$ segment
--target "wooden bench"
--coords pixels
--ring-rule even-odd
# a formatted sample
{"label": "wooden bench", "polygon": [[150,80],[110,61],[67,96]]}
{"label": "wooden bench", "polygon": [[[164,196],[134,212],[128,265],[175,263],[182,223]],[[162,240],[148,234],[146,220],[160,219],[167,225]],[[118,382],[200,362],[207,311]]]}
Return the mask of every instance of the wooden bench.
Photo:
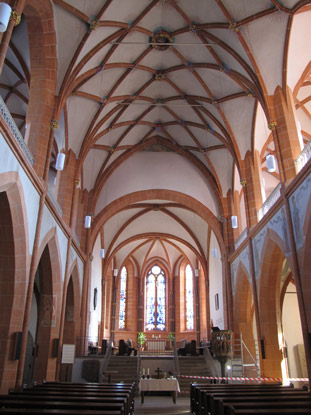
{"label": "wooden bench", "polygon": [[242,402],[242,407],[239,409],[243,409],[243,406],[250,404],[249,405],[250,408],[253,403],[260,402],[268,403],[283,402],[290,402],[294,400],[302,400],[306,402],[311,402],[311,395],[306,392],[302,393],[294,393],[286,394],[267,396],[245,396],[243,397],[237,396],[222,398],[216,398],[214,401],[215,408],[215,412],[219,415],[224,415],[231,412],[228,411],[228,407],[233,406],[237,409]]}
{"label": "wooden bench", "polygon": [[79,402],[69,401],[50,400],[38,401],[34,399],[16,399],[16,397],[11,396],[12,399],[5,399],[5,397],[1,398],[0,402],[1,408],[23,408],[32,410],[35,409],[53,409],[57,410],[62,409],[66,409],[75,410],[76,414],[79,415],[79,412],[81,409],[87,411],[87,410],[108,411],[118,411],[119,415],[125,415],[124,407],[124,403],[111,403],[101,402],[97,403],[91,402]]}
{"label": "wooden bench", "polygon": [[233,390],[233,391],[238,389],[243,388],[243,390],[249,389],[253,390],[259,388],[267,387],[272,390],[281,388],[284,389],[292,388],[292,386],[284,386],[280,383],[270,384],[209,384],[211,383],[203,384],[199,384],[193,383],[190,385],[190,389],[191,409],[192,413],[197,413],[198,408],[201,404],[201,391],[206,390],[210,392],[222,391],[227,392]]}
{"label": "wooden bench", "polygon": [[274,401],[270,402],[263,399],[259,401],[234,403],[234,405],[225,405],[224,407],[226,415],[234,415],[235,411],[241,409],[259,409],[257,410],[268,409],[309,409],[311,414],[311,399],[301,398],[294,399],[290,400],[282,400],[282,398],[277,399],[276,396]]}
{"label": "wooden bench", "polygon": [[278,409],[244,409],[236,410],[231,414],[238,415],[286,415],[311,414],[310,409],[306,408],[301,408],[291,409],[285,408],[282,408]]}
{"label": "wooden bench", "polygon": [[[294,395],[292,396],[297,396],[296,392],[291,390],[286,390],[282,391],[282,390],[277,391],[261,390],[237,390],[234,394],[233,392],[229,393],[223,393],[225,392],[220,393],[204,394],[203,398],[202,407],[200,414],[205,414],[209,412],[214,414],[216,411],[216,400],[221,400],[232,397],[237,396],[243,399],[249,397],[263,399],[263,397],[274,397],[289,396]],[[306,396],[307,392],[301,390],[301,396]]]}
{"label": "wooden bench", "polygon": [[0,414],[21,415],[30,415],[34,414],[51,415],[121,415],[121,411],[109,410],[80,410],[58,409],[31,408],[12,408],[9,407],[5,408],[0,408]]}
{"label": "wooden bench", "polygon": [[[193,384],[191,387],[191,393],[192,399],[191,404],[192,412],[198,415],[205,414],[209,412],[215,413],[214,402],[214,398],[230,397],[236,395],[237,392],[241,396],[246,396],[252,394],[261,394],[265,393],[270,394],[281,393],[285,393],[286,391],[293,392],[298,390],[291,387],[286,387],[279,385],[269,385],[265,384],[259,385],[246,385],[242,384],[228,385],[205,385]],[[304,392],[302,389],[300,391]]]}
{"label": "wooden bench", "polygon": [[[68,400],[68,399],[76,401],[91,402],[110,402],[113,398],[115,402],[117,398],[124,400],[125,404],[125,413],[134,413],[134,401],[129,391],[104,391],[98,392],[94,391],[78,392],[74,392],[66,390],[58,391],[40,390],[28,389],[24,391],[11,391],[9,396],[13,396],[19,399],[35,399],[41,401],[45,399]],[[110,397],[112,399],[109,401]]]}

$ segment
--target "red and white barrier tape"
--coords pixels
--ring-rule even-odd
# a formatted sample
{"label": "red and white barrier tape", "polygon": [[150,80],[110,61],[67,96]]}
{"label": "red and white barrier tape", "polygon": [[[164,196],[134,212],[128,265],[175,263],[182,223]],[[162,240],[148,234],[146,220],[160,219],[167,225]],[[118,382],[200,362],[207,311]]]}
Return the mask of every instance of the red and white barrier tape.
{"label": "red and white barrier tape", "polygon": [[[196,376],[192,376],[180,375],[176,377],[182,378],[193,379],[215,380],[220,380],[241,381],[274,381],[281,382],[285,381],[281,378],[272,378],[268,377],[263,378],[261,377],[257,378],[239,377],[212,377]],[[309,378],[289,378],[285,380],[287,380],[291,382],[309,382]]]}

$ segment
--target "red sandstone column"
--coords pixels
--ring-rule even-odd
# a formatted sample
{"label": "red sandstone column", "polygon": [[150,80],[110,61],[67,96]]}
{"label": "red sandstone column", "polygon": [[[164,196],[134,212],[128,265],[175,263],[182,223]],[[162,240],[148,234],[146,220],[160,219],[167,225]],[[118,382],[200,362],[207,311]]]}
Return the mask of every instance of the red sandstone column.
{"label": "red sandstone column", "polygon": [[247,151],[245,158],[245,176],[241,182],[244,189],[245,203],[246,207],[247,223],[249,228],[250,228],[256,225],[258,221],[257,212],[263,203],[262,195],[261,190],[262,179],[261,168],[261,162],[259,154],[256,150],[253,154]]}
{"label": "red sandstone column", "polygon": [[278,86],[274,95],[271,99],[272,103],[272,108],[271,112],[272,118],[269,124],[269,128],[272,130],[274,139],[276,146],[276,151],[281,177],[281,181],[284,182],[293,178],[296,176],[295,164],[294,163],[301,151],[296,124],[294,114],[294,105],[291,90],[287,87],[285,92]]}

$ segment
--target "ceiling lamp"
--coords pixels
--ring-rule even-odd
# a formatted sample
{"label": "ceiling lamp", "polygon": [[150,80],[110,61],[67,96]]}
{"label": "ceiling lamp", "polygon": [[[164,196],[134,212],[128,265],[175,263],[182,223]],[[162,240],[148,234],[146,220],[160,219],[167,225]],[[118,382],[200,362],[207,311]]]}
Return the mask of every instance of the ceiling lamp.
{"label": "ceiling lamp", "polygon": [[269,172],[271,173],[276,171],[276,163],[274,155],[270,154],[266,156],[267,167],[268,171]]}
{"label": "ceiling lamp", "polygon": [[4,32],[7,30],[7,26],[10,19],[12,9],[11,8],[8,4],[4,3],[0,3],[0,32]]}
{"label": "ceiling lamp", "polygon": [[212,257],[215,258],[217,257],[217,250],[218,249],[214,248],[212,250]]}
{"label": "ceiling lamp", "polygon": [[86,228],[90,228],[91,226],[91,215],[86,215],[85,218],[84,227]]}
{"label": "ceiling lamp", "polygon": [[100,249],[100,258],[103,258],[101,259],[105,258],[105,249],[101,248],[103,249]]}
{"label": "ceiling lamp", "polygon": [[238,223],[237,216],[231,216],[232,228],[238,228]]}
{"label": "ceiling lamp", "polygon": [[63,153],[58,153],[57,156],[55,166],[56,170],[60,170],[59,171],[63,170],[65,161],[65,154]]}
{"label": "ceiling lamp", "polygon": [[195,269],[195,277],[198,277],[199,275],[199,269]]}
{"label": "ceiling lamp", "polygon": [[114,277],[117,277],[118,275],[118,269],[114,269],[113,272]]}

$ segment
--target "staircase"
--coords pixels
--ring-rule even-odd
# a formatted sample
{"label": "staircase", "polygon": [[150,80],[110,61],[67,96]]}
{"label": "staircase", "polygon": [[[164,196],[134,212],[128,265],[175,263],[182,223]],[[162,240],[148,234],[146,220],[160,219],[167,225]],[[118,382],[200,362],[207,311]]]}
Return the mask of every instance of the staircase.
{"label": "staircase", "polygon": [[[206,362],[203,356],[184,356],[186,357],[179,356],[178,360],[179,364],[180,375],[195,376],[212,376],[210,370],[206,364]],[[202,380],[198,379],[192,379],[178,378],[181,391],[181,396],[188,396],[190,391],[190,384],[194,382],[197,383],[206,383],[207,381],[203,379]]]}
{"label": "staircase", "polygon": [[[116,371],[119,373],[111,375],[111,382],[114,383],[119,382],[130,383],[138,381],[137,375],[137,371],[138,359],[136,356],[111,356],[108,366],[106,371]],[[107,381],[107,377],[104,377],[104,382]]]}

